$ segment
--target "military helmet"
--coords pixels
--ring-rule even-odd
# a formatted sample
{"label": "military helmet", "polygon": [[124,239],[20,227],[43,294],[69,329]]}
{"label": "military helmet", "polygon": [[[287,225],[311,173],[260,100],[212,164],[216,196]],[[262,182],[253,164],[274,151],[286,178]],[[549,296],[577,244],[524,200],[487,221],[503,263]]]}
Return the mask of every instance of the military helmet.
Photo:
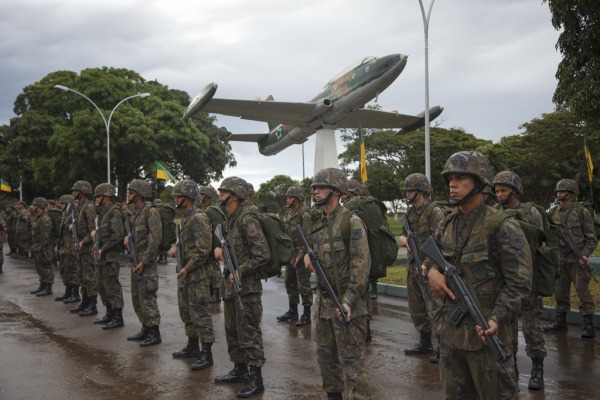
{"label": "military helmet", "polygon": [[236,195],[241,199],[246,199],[248,195],[247,193],[248,187],[247,183],[244,179],[237,177],[229,177],[224,179],[221,183],[220,187],[217,189],[220,191],[225,191],[230,192]]}
{"label": "military helmet", "polygon": [[209,198],[211,199],[215,199],[217,196],[216,190],[211,186],[209,185],[205,186],[201,186],[200,185],[199,194],[203,194]]}
{"label": "military helmet", "polygon": [[145,198],[149,198],[152,193],[152,184],[144,180],[138,179],[134,179],[128,184],[127,189],[129,191],[133,191]]}
{"label": "military helmet", "polygon": [[95,197],[100,196],[112,197],[116,197],[116,187],[109,183],[102,183],[98,185],[97,185],[95,189],[94,195]]}
{"label": "military helmet", "polygon": [[71,195],[62,195],[59,199],[59,203],[63,203],[63,204],[67,203],[71,203],[72,204],[75,200],[75,198]]}
{"label": "military helmet", "polygon": [[427,193],[431,196],[433,194],[433,190],[432,186],[427,178],[424,174],[420,173],[414,173],[409,175],[405,178],[404,187],[404,191],[412,190]]}
{"label": "military helmet", "polygon": [[286,196],[289,196],[297,198],[300,202],[304,202],[304,193],[303,189],[299,186],[291,186],[287,189],[286,194]]}
{"label": "military helmet", "polygon": [[494,196],[495,196],[492,185],[486,183],[482,192],[482,194],[488,194]]}
{"label": "military helmet", "polygon": [[571,192],[577,195],[579,195],[579,191],[577,183],[574,180],[570,179],[561,179],[557,184],[555,189],[555,193],[557,191],[566,191]]}
{"label": "military helmet", "polygon": [[172,196],[183,196],[195,200],[199,194],[198,189],[198,185],[192,180],[183,180],[176,183],[174,187],[172,192]]}
{"label": "military helmet", "polygon": [[156,199],[154,199],[152,203],[153,206],[158,206],[162,204],[162,200],[158,198]]}
{"label": "military helmet", "polygon": [[521,179],[517,174],[511,171],[502,171],[495,175],[492,183],[493,185],[500,184],[510,186],[516,189],[518,194],[523,194],[523,188],[522,184]]}
{"label": "military helmet", "polygon": [[359,183],[358,188],[359,193],[364,196],[368,196],[370,195],[370,191],[368,186],[365,184]]}
{"label": "military helmet", "polygon": [[347,182],[348,186],[348,189],[349,193],[357,195],[361,195],[362,194],[360,190],[359,183],[356,179],[349,179]]}
{"label": "military helmet", "polygon": [[449,175],[454,173],[459,174],[465,174],[473,176],[478,180],[482,189],[485,184],[492,181],[492,169],[488,159],[481,153],[473,151],[460,151],[450,156],[447,161],[442,172],[442,176],[448,185],[449,179]]}
{"label": "military helmet", "polygon": [[311,187],[313,188],[320,186],[329,187],[342,193],[343,194],[349,194],[348,181],[346,176],[343,171],[337,168],[326,168],[319,171],[314,175],[313,180]]}
{"label": "military helmet", "polygon": [[251,183],[247,182],[247,198],[252,198],[254,196],[255,192],[254,187]]}
{"label": "military helmet", "polygon": [[41,197],[38,197],[34,198],[31,204],[31,205],[41,207],[39,208],[46,209],[48,205],[48,201],[45,198]]}
{"label": "military helmet", "polygon": [[93,191],[92,192],[92,187],[90,183],[86,181],[78,181],[73,184],[71,191],[79,191],[86,195],[91,195]]}

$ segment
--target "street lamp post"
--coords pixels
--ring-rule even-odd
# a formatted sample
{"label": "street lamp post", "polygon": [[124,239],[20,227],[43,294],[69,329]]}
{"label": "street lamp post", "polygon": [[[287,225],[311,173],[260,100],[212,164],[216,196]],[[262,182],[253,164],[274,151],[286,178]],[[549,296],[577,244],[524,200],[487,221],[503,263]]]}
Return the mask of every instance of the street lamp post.
{"label": "street lamp post", "polygon": [[427,14],[426,15],[422,0],[419,0],[423,21],[424,28],[425,56],[425,170],[427,178],[431,183],[431,172],[430,149],[430,125],[429,102],[429,87],[428,64],[428,32],[430,17],[435,0],[431,1]]}
{"label": "street lamp post", "polygon": [[110,154],[110,123],[112,116],[117,108],[124,102],[130,99],[138,97],[143,98],[150,96],[150,93],[143,93],[130,96],[118,102],[112,110],[107,121],[103,113],[100,109],[90,98],[83,94],[75,90],[65,86],[61,85],[55,85],[54,87],[61,90],[74,92],[84,98],[94,106],[100,114],[103,121],[106,129],[107,151],[107,182],[110,183],[111,181]]}

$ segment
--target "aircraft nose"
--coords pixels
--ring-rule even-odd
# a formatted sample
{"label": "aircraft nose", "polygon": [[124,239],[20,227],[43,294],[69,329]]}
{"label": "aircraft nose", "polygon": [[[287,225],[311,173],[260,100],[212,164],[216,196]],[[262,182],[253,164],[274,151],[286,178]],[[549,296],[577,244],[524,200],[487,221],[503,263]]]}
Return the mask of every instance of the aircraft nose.
{"label": "aircraft nose", "polygon": [[403,54],[397,53],[399,54],[393,54],[382,57],[379,60],[384,69],[389,70],[394,70],[399,73],[403,70],[406,64],[408,56]]}

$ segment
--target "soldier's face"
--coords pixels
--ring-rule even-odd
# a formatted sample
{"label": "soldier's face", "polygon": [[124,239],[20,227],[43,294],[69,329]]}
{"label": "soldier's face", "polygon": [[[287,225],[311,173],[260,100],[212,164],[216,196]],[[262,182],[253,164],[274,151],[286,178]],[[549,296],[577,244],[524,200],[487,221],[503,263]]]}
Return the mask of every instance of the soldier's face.
{"label": "soldier's face", "polygon": [[449,174],[449,196],[451,200],[459,201],[465,197],[473,190],[475,186],[475,182],[474,178],[470,175],[464,174]]}
{"label": "soldier's face", "polygon": [[496,184],[494,187],[496,196],[499,202],[503,202],[507,200],[510,196],[513,191],[513,188],[507,185]]}
{"label": "soldier's face", "polygon": [[290,206],[291,208],[294,202],[295,198],[296,197],[291,196],[286,196],[286,202],[288,209]]}
{"label": "soldier's face", "polygon": [[323,200],[326,199],[333,190],[332,188],[324,186],[316,186],[313,190],[313,197],[316,203]]}
{"label": "soldier's face", "polygon": [[418,196],[418,191],[414,190],[407,190],[406,193],[406,198],[409,203],[411,203],[415,201],[417,194]]}

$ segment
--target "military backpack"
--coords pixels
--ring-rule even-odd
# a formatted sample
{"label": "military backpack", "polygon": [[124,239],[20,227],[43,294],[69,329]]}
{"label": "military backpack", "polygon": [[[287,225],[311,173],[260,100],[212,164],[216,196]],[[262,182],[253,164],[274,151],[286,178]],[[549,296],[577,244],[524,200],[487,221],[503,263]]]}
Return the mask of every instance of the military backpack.
{"label": "military backpack", "polygon": [[176,236],[175,232],[176,228],[176,223],[174,222],[176,210],[171,204],[167,204],[163,203],[155,206],[159,213],[161,218],[162,232],[162,239],[159,248],[159,252],[163,252],[168,251],[171,247],[176,241]]}

